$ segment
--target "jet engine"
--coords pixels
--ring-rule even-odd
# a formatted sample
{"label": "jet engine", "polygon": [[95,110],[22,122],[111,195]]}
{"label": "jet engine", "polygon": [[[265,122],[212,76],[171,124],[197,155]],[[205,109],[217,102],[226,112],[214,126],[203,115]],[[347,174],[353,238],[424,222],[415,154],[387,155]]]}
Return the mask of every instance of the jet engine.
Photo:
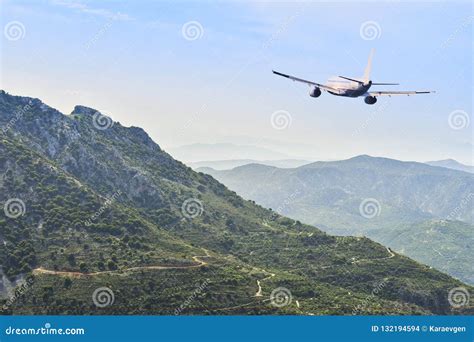
{"label": "jet engine", "polygon": [[310,96],[316,98],[320,96],[321,95],[321,91],[319,87],[312,87],[309,94]]}
{"label": "jet engine", "polygon": [[366,104],[367,104],[371,105],[376,103],[377,102],[377,98],[374,96],[366,96],[364,100]]}

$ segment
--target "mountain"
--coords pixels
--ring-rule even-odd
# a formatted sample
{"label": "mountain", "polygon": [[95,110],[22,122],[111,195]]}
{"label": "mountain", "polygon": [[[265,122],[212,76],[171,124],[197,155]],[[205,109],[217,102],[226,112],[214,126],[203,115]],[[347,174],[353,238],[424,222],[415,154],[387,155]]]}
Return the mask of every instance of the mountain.
{"label": "mountain", "polygon": [[243,199],[208,175],[195,172],[166,153],[140,128],[123,126],[91,108],[78,105],[70,115],[65,115],[35,99],[0,93],[0,200],[5,212],[0,218],[1,308],[7,314],[339,314],[465,314],[473,311],[472,301],[462,306],[450,306],[450,293],[459,288],[472,293],[473,288],[447,275],[402,256],[367,238],[331,236],[314,227],[297,222]]}
{"label": "mountain", "polygon": [[259,164],[278,167],[281,168],[294,168],[300,166],[311,163],[307,160],[295,159],[269,160],[238,159],[235,160],[219,160],[209,161],[191,162],[185,163],[189,166],[195,170],[200,171],[199,168],[209,168],[217,170],[226,170],[245,165],[250,164]]}
{"label": "mountain", "polygon": [[433,166],[437,166],[466,172],[474,173],[474,166],[466,165],[458,162],[458,161],[451,159],[445,159],[447,160],[443,160],[426,162],[426,164]]}
{"label": "mountain", "polygon": [[226,143],[206,144],[198,143],[196,144],[184,145],[170,149],[170,154],[177,159],[186,162],[196,162],[208,160],[228,160],[243,159],[266,160],[274,160],[287,159],[292,158],[287,155],[267,148],[251,145],[238,145],[230,143]]}
{"label": "mountain", "polygon": [[[390,159],[359,156],[346,160],[331,162],[318,162],[292,169],[283,169],[260,165],[248,165],[225,171],[207,170],[205,171],[245,198],[254,200],[260,204],[274,209],[280,213],[309,224],[317,225],[329,233],[345,235],[364,235],[403,252],[407,255],[472,283],[472,267],[462,263],[461,259],[453,261],[448,258],[441,259],[433,248],[419,249],[416,243],[400,240],[394,241],[394,236],[407,229],[421,230],[435,220],[447,220],[444,225],[454,228],[443,232],[436,229],[423,236],[428,245],[434,246],[445,243],[453,248],[451,255],[460,254],[470,255],[469,249],[473,243],[473,212],[474,176],[469,173],[412,162],[403,162]],[[420,258],[420,253],[427,254]]]}

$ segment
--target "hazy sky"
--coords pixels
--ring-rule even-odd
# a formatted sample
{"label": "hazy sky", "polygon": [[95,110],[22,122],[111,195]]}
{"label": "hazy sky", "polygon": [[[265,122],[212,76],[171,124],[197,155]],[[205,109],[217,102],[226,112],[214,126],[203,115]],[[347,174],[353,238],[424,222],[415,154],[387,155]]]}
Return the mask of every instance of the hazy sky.
{"label": "hazy sky", "polygon": [[[185,144],[223,142],[267,144],[269,140],[284,142],[290,155],[310,159],[336,159],[365,154],[421,161],[449,158],[472,164],[473,138],[472,105],[473,83],[472,31],[474,20],[471,2],[405,2],[393,1],[381,4],[368,2],[236,2],[92,1],[20,1],[1,1],[1,88],[13,94],[36,97],[65,113],[70,113],[77,103],[103,111],[122,124],[142,127],[165,149]],[[371,78],[376,82],[400,82],[401,86],[378,86],[382,90],[437,90],[435,95],[381,98],[375,106],[366,105],[362,99],[343,98],[324,93],[317,99],[308,96],[308,87],[273,75],[272,69],[320,82],[334,75],[361,77],[372,46],[376,49]]]}

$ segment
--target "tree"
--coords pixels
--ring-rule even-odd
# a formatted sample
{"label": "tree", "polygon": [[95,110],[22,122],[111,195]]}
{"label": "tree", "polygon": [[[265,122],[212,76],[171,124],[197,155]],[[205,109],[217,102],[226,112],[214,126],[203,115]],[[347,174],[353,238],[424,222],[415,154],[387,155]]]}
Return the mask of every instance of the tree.
{"label": "tree", "polygon": [[113,260],[109,260],[107,264],[107,265],[110,270],[115,270],[117,269],[117,265],[116,264]]}
{"label": "tree", "polygon": [[105,265],[102,261],[98,261],[97,264],[98,269],[102,271],[105,270]]}
{"label": "tree", "polygon": [[68,255],[67,259],[69,263],[71,266],[75,266],[76,264],[76,262],[74,254],[73,255],[72,253]]}
{"label": "tree", "polygon": [[86,263],[82,262],[81,262],[79,266],[81,272],[87,272],[88,268]]}

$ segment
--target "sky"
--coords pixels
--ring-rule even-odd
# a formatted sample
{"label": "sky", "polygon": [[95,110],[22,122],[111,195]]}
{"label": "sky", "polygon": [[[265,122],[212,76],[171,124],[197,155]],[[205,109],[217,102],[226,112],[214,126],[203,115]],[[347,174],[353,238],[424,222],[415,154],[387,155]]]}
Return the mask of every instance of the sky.
{"label": "sky", "polygon": [[[363,154],[407,160],[425,161],[451,158],[473,165],[473,124],[472,119],[473,56],[472,52],[474,19],[471,1],[426,2],[422,1],[357,2],[209,1],[38,1],[0,1],[1,46],[0,75],[1,88],[11,94],[35,97],[66,114],[79,104],[98,109],[123,125],[143,127],[163,149],[172,150],[178,146],[197,143],[233,143],[269,147],[292,157],[313,160],[341,159]],[[401,86],[376,86],[381,90],[436,90],[436,94],[396,97],[381,97],[374,106],[366,105],[362,98],[343,98],[324,93],[318,98],[310,98],[308,86],[272,74],[272,69],[320,83],[335,75],[362,77],[370,48],[375,48],[372,75],[373,82],[397,82]]]}

